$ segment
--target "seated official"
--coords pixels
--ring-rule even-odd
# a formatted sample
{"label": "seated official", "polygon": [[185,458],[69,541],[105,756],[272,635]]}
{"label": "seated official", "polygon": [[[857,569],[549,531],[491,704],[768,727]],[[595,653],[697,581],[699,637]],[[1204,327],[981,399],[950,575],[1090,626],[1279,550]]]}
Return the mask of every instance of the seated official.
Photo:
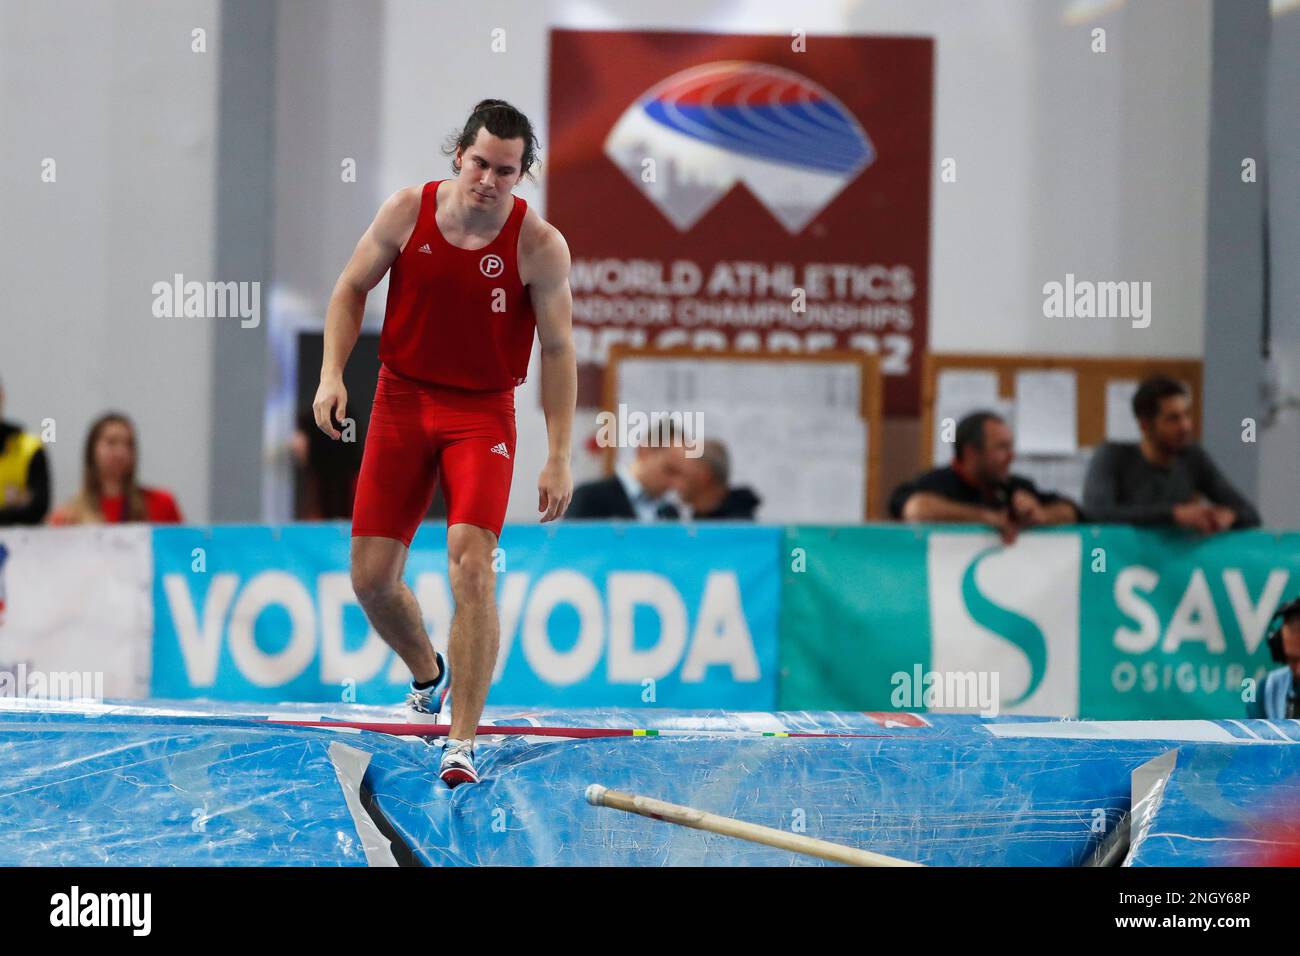
{"label": "seated official", "polygon": [[[50,505],[50,487],[48,459],[40,437],[26,432],[16,423],[0,420],[0,526],[23,525],[36,525],[44,521]],[[3,411],[4,391],[0,386],[0,412]]]}
{"label": "seated official", "polygon": [[761,499],[748,487],[730,487],[730,457],[726,446],[720,441],[710,439],[702,442],[699,458],[684,458],[677,486],[681,498],[690,509],[693,520],[753,520]]}
{"label": "seated official", "polygon": [[1010,473],[1015,450],[1011,430],[1002,418],[991,412],[976,412],[962,419],[956,429],[953,464],[926,473],[896,489],[888,504],[892,517],[910,522],[965,523],[985,524],[995,529],[1006,543],[1014,541],[1020,531],[1039,526],[1077,523],[1080,519],[1078,508],[1064,497],[1037,489],[1031,480]]}
{"label": "seated official", "polygon": [[1089,521],[1153,526],[1174,525],[1205,533],[1255,527],[1261,522],[1257,511],[1228,481],[1201,447],[1194,443],[1190,402],[1184,385],[1161,375],[1142,381],[1131,402],[1143,438],[1137,443],[1106,442],[1097,448],[1091,460],[1085,482],[1083,506]]}
{"label": "seated official", "polygon": [[613,476],[582,484],[576,488],[564,518],[580,520],[615,519],[632,519],[643,522],[680,520],[681,512],[674,490],[675,484],[679,481],[685,450],[675,431],[665,427],[657,436],[661,441],[639,445],[632,462],[618,465]]}
{"label": "seated official", "polygon": [[1269,637],[1268,642],[1273,661],[1283,665],[1269,672],[1258,691],[1256,699],[1247,703],[1247,717],[1263,719],[1293,719],[1300,716],[1297,706],[1297,698],[1300,693],[1300,598],[1280,607],[1274,618],[1282,618],[1278,627]]}
{"label": "seated official", "polygon": [[136,480],[138,448],[134,426],[124,415],[109,412],[95,421],[88,433],[83,452],[84,469],[82,492],[61,506],[50,516],[50,523],[56,525],[132,522],[178,523],[183,520],[173,495],[163,489],[140,486]]}

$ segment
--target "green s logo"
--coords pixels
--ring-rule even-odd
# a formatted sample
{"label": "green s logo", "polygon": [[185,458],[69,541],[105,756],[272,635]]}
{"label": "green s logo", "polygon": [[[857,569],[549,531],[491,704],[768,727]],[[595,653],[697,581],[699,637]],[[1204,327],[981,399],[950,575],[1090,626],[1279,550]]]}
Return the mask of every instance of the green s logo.
{"label": "green s logo", "polygon": [[1033,694],[1045,676],[1047,664],[1047,644],[1045,635],[1033,621],[993,603],[977,588],[976,572],[980,564],[986,557],[1002,551],[1001,546],[993,546],[978,553],[964,571],[962,581],[962,598],[968,612],[975,622],[1013,644],[1025,654],[1030,666],[1030,679],[1026,690],[1014,700],[1007,702],[1010,707],[1021,704]]}

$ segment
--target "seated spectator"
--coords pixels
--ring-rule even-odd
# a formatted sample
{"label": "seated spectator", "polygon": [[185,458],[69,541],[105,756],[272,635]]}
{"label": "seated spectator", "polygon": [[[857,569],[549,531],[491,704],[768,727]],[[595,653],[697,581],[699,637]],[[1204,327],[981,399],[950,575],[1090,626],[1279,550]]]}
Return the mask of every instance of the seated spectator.
{"label": "seated spectator", "polygon": [[1014,541],[1020,531],[1037,526],[1077,523],[1080,519],[1078,508],[1066,498],[1037,489],[1031,480],[1009,472],[1014,456],[1012,433],[1005,421],[994,413],[984,411],[965,416],[956,428],[953,463],[926,473],[894,490],[889,506],[891,516],[910,522],[980,523],[996,529],[1006,544]]}
{"label": "seated spectator", "polygon": [[630,464],[617,466],[614,476],[578,485],[564,518],[573,519],[633,519],[643,522],[680,519],[681,511],[675,498],[674,485],[678,482],[685,456],[684,447],[671,423],[664,423],[656,436],[658,440],[639,446]]}
{"label": "seated spectator", "polygon": [[687,458],[683,461],[677,487],[681,498],[690,507],[694,520],[752,520],[761,499],[748,487],[729,487],[730,469],[729,454],[723,442],[711,439],[702,442],[699,458]]}
{"label": "seated spectator", "polygon": [[1264,719],[1293,719],[1300,716],[1297,706],[1297,697],[1300,692],[1300,598],[1280,607],[1273,619],[1281,618],[1277,630],[1270,634],[1268,641],[1270,651],[1275,661],[1284,665],[1268,673],[1254,701],[1247,702],[1247,717]]}
{"label": "seated spectator", "polygon": [[1184,385],[1160,375],[1142,381],[1131,402],[1142,436],[1140,443],[1107,442],[1098,447],[1090,462],[1085,483],[1083,507],[1090,521],[1142,525],[1175,525],[1205,533],[1259,526],[1259,515],[1253,506],[1231,485],[1200,446],[1194,443],[1189,399]]}
{"label": "seated spectator", "polygon": [[[23,431],[19,424],[0,419],[0,526],[39,524],[44,521],[50,505],[50,486],[48,460],[40,437]],[[4,392],[0,385],[0,416],[3,412]]]}
{"label": "seated spectator", "polygon": [[134,426],[123,414],[110,413],[100,417],[91,427],[84,446],[82,490],[77,496],[57,508],[49,521],[56,525],[132,522],[179,523],[182,517],[173,496],[165,490],[140,486],[136,483],[137,447]]}

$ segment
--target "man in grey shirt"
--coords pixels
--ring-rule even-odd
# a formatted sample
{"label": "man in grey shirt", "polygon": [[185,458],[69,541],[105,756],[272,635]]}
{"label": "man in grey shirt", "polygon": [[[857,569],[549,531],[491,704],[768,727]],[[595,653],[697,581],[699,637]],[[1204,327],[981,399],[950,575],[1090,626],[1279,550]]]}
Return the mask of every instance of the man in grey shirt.
{"label": "man in grey shirt", "polygon": [[1261,523],[1256,509],[1228,481],[1201,447],[1194,443],[1190,403],[1185,386],[1171,379],[1158,375],[1141,383],[1131,403],[1143,437],[1139,443],[1106,442],[1092,456],[1085,483],[1083,509],[1087,521],[1141,525],[1175,525],[1205,533],[1255,527]]}

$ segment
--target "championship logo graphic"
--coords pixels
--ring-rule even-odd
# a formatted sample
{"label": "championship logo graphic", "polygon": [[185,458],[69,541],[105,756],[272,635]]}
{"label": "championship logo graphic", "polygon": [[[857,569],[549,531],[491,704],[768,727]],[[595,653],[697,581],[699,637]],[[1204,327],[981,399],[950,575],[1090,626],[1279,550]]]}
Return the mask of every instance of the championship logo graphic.
{"label": "championship logo graphic", "polygon": [[[876,158],[873,144],[854,116],[825,88],[790,70],[755,62],[723,60],[678,72],[651,88],[623,113],[604,143],[605,154],[680,231],[686,232],[738,183],[742,181],[789,233],[797,234]],[[646,175],[646,160],[655,160],[654,176]]]}
{"label": "championship logo graphic", "polygon": [[928,266],[932,154],[934,41],[922,37],[816,36],[816,56],[792,50],[789,36],[636,30],[590,31],[556,29],[551,32],[548,159],[545,210],[571,250],[574,343],[579,369],[579,408],[603,408],[604,369],[614,346],[760,352],[860,351],[879,357],[886,416],[915,416],[920,408],[920,362],[928,341]]}

